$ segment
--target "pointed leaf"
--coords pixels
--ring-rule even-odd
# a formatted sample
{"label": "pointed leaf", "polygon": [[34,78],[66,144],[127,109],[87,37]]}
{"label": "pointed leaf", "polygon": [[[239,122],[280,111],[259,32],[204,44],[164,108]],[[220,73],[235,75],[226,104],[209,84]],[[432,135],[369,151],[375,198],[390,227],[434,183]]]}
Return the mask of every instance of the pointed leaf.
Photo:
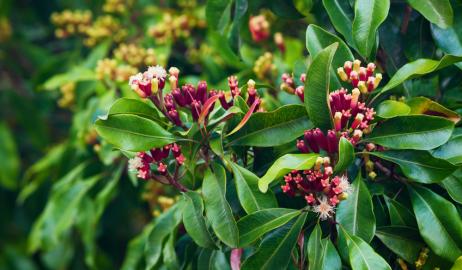
{"label": "pointed leaf", "polygon": [[462,169],[460,168],[457,170],[451,175],[443,180],[442,183],[445,188],[452,199],[457,202],[461,204],[462,204]]}
{"label": "pointed leaf", "polygon": [[388,226],[384,227],[377,228],[376,232],[376,236],[391,250],[400,257],[407,261],[408,263],[413,264],[418,258],[420,252],[425,245],[421,240],[418,230],[410,227],[402,226]]}
{"label": "pointed leaf", "polygon": [[398,225],[412,227],[416,227],[417,225],[415,218],[415,217],[411,211],[403,205],[397,201],[387,197],[385,197],[385,200],[387,204],[391,223],[393,225]]}
{"label": "pointed leaf", "polygon": [[348,2],[343,0],[323,0],[323,4],[329,16],[330,20],[337,31],[341,33],[350,46],[355,46],[352,35],[353,11]]}
{"label": "pointed leaf", "polygon": [[334,172],[337,173],[341,172],[347,169],[349,166],[354,160],[354,148],[352,144],[346,138],[342,137],[341,138],[339,142],[339,158],[337,163],[334,168]]}
{"label": "pointed leaf", "polygon": [[403,102],[391,100],[386,100],[381,103],[378,106],[376,110],[376,115],[381,118],[392,118],[398,116],[407,115],[411,112],[411,108]]}
{"label": "pointed leaf", "polygon": [[321,228],[318,223],[314,228],[309,238],[307,249],[308,253],[309,268],[310,270],[314,270],[321,269],[323,260],[322,247],[321,239],[322,237],[322,232]]}
{"label": "pointed leaf", "polygon": [[252,105],[242,119],[238,124],[232,131],[227,134],[227,136],[229,136],[237,132],[242,128],[244,127],[247,122],[248,122],[254,111],[256,107],[260,102],[259,98],[258,100],[257,98]]}
{"label": "pointed leaf", "polygon": [[108,115],[128,114],[135,115],[145,118],[150,119],[155,121],[161,118],[158,110],[142,101],[134,99],[126,98],[120,98],[111,106],[108,112]]}
{"label": "pointed leaf", "polygon": [[431,22],[436,24],[442,28],[447,28],[453,24],[453,11],[449,0],[428,0],[424,1],[418,0],[406,0],[412,7],[418,11],[427,19]]}
{"label": "pointed leaf", "polygon": [[321,240],[322,248],[322,265],[320,269],[325,270],[341,270],[342,268],[342,264],[341,259],[334,245],[329,238],[330,237],[327,237]]}
{"label": "pointed leaf", "polygon": [[451,110],[436,102],[425,97],[416,97],[406,101],[406,103],[411,109],[410,114],[422,114],[433,115],[447,118],[455,123],[459,122],[460,118],[459,114]]}
{"label": "pointed leaf", "polygon": [[446,160],[451,163],[455,165],[461,165],[462,163],[462,135],[452,137],[448,142],[433,150],[431,153],[434,157]]}

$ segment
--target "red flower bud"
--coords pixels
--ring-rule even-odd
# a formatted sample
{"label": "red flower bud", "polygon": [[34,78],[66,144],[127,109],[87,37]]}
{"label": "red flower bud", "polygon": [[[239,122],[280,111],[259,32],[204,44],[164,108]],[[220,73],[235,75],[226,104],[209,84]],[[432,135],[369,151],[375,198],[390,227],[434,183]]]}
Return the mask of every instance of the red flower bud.
{"label": "red flower bud", "polygon": [[196,97],[203,105],[207,99],[207,83],[204,81],[200,81],[198,84],[197,88],[197,92]]}

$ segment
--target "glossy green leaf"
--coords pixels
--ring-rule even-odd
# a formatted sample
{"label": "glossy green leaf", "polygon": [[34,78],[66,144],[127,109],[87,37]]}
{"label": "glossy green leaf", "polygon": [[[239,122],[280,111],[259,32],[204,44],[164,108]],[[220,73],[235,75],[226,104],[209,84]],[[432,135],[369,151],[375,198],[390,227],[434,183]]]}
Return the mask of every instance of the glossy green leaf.
{"label": "glossy green leaf", "polygon": [[278,206],[276,199],[274,195],[271,191],[263,193],[258,189],[258,184],[259,178],[255,174],[233,162],[229,162],[233,172],[238,196],[240,203],[248,215],[254,212],[268,208],[274,208]]}
{"label": "glossy green leaf", "polygon": [[308,154],[287,154],[277,159],[273,164],[268,170],[264,176],[259,180],[258,187],[263,192],[267,192],[269,184],[291,171],[294,170],[304,170],[309,169],[313,166],[318,155],[313,153]]}
{"label": "glossy green leaf", "polygon": [[327,237],[321,240],[322,252],[322,261],[321,268],[319,269],[328,270],[338,270],[342,269],[342,264],[341,259],[334,245],[331,241],[329,237]]}
{"label": "glossy green leaf", "polygon": [[316,269],[322,269],[322,263],[323,259],[322,248],[321,237],[322,239],[322,232],[321,228],[318,223],[314,228],[310,235],[308,242],[307,248],[309,267],[309,269],[315,270]]}
{"label": "glossy green leaf", "polygon": [[450,163],[444,160],[435,158],[426,151],[404,150],[388,150],[390,151],[376,152],[370,152],[370,154],[399,165],[404,174],[404,175],[417,182],[424,183],[438,183],[450,175],[455,171],[456,167]]}
{"label": "glossy green leaf", "polygon": [[123,270],[135,270],[139,268],[137,267],[144,258],[144,252],[146,243],[148,236],[151,231],[153,227],[152,222],[144,227],[142,232],[130,241],[127,246],[127,251],[120,269]]}
{"label": "glossy green leaf", "polygon": [[376,115],[381,118],[392,118],[398,116],[408,115],[411,111],[411,109],[406,103],[398,101],[390,100],[386,100],[379,104],[376,110]]}
{"label": "glossy green leaf", "polygon": [[337,31],[342,34],[350,46],[355,46],[352,34],[352,30],[353,16],[354,16],[353,11],[348,2],[343,0],[323,0],[323,4],[329,16],[331,22]]}
{"label": "glossy green leaf", "polygon": [[439,116],[447,118],[455,123],[459,122],[460,118],[459,114],[428,98],[424,97],[416,97],[406,101],[406,104],[411,108],[410,114],[423,114]]}
{"label": "glossy green leaf", "polygon": [[342,235],[346,240],[349,253],[349,260],[352,270],[391,270],[391,268],[385,260],[378,254],[374,250],[369,244],[359,237],[354,235],[350,235],[340,226]]}
{"label": "glossy green leaf", "polygon": [[146,260],[146,269],[153,269],[159,261],[161,257],[162,253],[163,243],[166,238],[172,233],[182,220],[182,211],[181,204],[176,204],[156,219],[154,226],[150,233],[146,242],[145,250]]}
{"label": "glossy green leaf", "polygon": [[127,114],[135,115],[156,121],[160,119],[160,116],[158,110],[151,106],[139,100],[126,98],[120,98],[112,105],[108,112],[108,115],[112,115]]}
{"label": "glossy green leaf", "polygon": [[354,155],[354,148],[352,144],[346,138],[342,137],[339,142],[339,156],[338,161],[334,168],[334,172],[337,173],[344,171],[345,171],[354,160],[355,156]]}
{"label": "glossy green leaf", "polygon": [[237,224],[239,231],[239,246],[244,247],[248,246],[258,239],[266,233],[279,227],[285,224],[291,220],[295,217],[301,214],[301,212],[297,210],[282,208],[274,208],[272,209],[266,209],[255,212],[240,219]]}
{"label": "glossy green leaf", "polygon": [[371,241],[374,235],[376,226],[375,221],[375,216],[373,210],[373,206],[372,199],[367,187],[362,179],[359,173],[358,176],[352,184],[353,192],[349,195],[347,200],[341,201],[337,208],[336,215],[336,220],[349,234],[359,236],[367,242]]}
{"label": "glossy green leaf", "polygon": [[216,170],[214,175],[210,169],[206,169],[204,176],[204,179],[202,189],[205,205],[207,219],[208,219],[217,237],[227,245],[235,248],[238,244],[238,229],[230,206],[226,200],[224,187],[226,186],[226,177],[223,175],[218,176]]}
{"label": "glossy green leaf", "polygon": [[433,149],[447,142],[451,135],[455,124],[451,121],[440,117],[421,115],[409,115],[407,116],[400,116],[389,119],[377,125],[372,132],[364,141],[371,142],[387,147],[397,149],[404,149],[427,150]]}
{"label": "glossy green leaf", "polygon": [[454,263],[450,270],[461,270],[462,268],[462,256],[458,258]]}
{"label": "glossy green leaf", "polygon": [[461,165],[462,163],[462,135],[452,137],[448,142],[433,150],[431,153],[434,157],[446,160],[455,165]]}
{"label": "glossy green leaf", "polygon": [[5,187],[3,188],[13,189],[17,187],[19,182],[18,176],[19,174],[20,164],[19,153],[12,133],[5,123],[0,122],[0,156],[2,156],[2,162],[0,162],[0,186]]}
{"label": "glossy green leaf", "polygon": [[331,128],[332,122],[330,111],[330,106],[328,100],[328,96],[330,89],[330,75],[332,68],[332,62],[339,43],[334,43],[321,51],[315,56],[307,72],[307,79],[305,83],[305,91],[304,102],[310,118],[314,125],[324,130]]}
{"label": "glossy green leaf", "polygon": [[67,83],[72,82],[88,81],[97,79],[94,70],[81,66],[76,66],[65,73],[55,75],[47,80],[40,89],[49,90],[54,90]]}
{"label": "glossy green leaf", "polygon": [[408,186],[408,189],[421,236],[432,250],[438,255],[451,261],[455,260],[462,255],[462,220],[454,205],[445,199],[429,189],[423,187],[417,186]]}
{"label": "glossy green leaf", "polygon": [[262,147],[278,146],[292,141],[303,134],[304,130],[314,127],[308,119],[306,111],[304,107],[300,105],[287,105],[270,112],[258,112],[253,114],[245,125],[237,132],[228,137],[229,139],[229,145],[244,145]]}
{"label": "glossy green leaf", "polygon": [[290,19],[299,19],[304,17],[304,15],[299,12],[296,8],[293,0],[282,1],[274,0],[268,0],[264,2],[268,3],[270,8],[273,13],[280,17]]}
{"label": "glossy green leaf", "polygon": [[386,201],[389,213],[391,224],[392,225],[396,225],[412,227],[416,227],[417,223],[416,222],[415,217],[411,211],[403,205],[397,201],[387,197],[385,197],[385,201]]}
{"label": "glossy green leaf", "polygon": [[175,141],[174,136],[170,133],[162,128],[160,125],[153,121],[136,115],[124,114],[117,115],[109,115],[106,120],[98,119],[95,124],[95,127],[99,135],[108,142],[123,150],[134,151],[145,151],[153,148],[160,147]]}
{"label": "glossy green leaf", "polygon": [[207,24],[211,29],[221,31],[224,29],[229,22],[230,18],[231,8],[232,1],[228,0],[207,0],[206,9],[205,8]]}
{"label": "glossy green leaf", "polygon": [[451,65],[462,61],[462,56],[446,55],[439,60],[425,59],[419,59],[415,61],[406,64],[399,69],[393,76],[390,80],[382,89],[379,93],[379,95],[384,93],[396,87],[401,84],[405,81],[411,79],[433,72]]}
{"label": "glossy green leaf", "polygon": [[274,231],[265,237],[258,249],[249,257],[245,260],[241,267],[242,270],[249,270],[258,269],[262,270],[267,269],[285,269],[289,263],[291,257],[290,255],[297,241],[299,235],[307,217],[307,213],[305,212],[298,217],[295,221],[287,223],[282,227]]}
{"label": "glossy green leaf", "polygon": [[353,38],[360,54],[367,59],[371,54],[376,45],[377,31],[379,27],[387,17],[390,6],[390,0],[356,0],[354,9],[355,15],[352,26]]}
{"label": "glossy green leaf", "polygon": [[202,247],[209,248],[214,248],[215,244],[209,231],[207,227],[206,222],[204,215],[204,206],[203,201],[201,197],[198,193],[191,191],[183,193],[185,201],[185,206],[183,212],[183,223],[188,234],[194,240],[196,244]]}
{"label": "glossy green leaf", "polygon": [[453,11],[449,0],[428,0],[424,1],[418,0],[406,0],[412,7],[423,15],[427,19],[431,22],[436,24],[442,28],[447,28],[453,24]]}
{"label": "glossy green leaf", "polygon": [[331,64],[330,75],[331,84],[330,88],[333,89],[341,86],[339,81],[338,76],[336,71],[338,67],[343,67],[345,61],[353,61],[354,57],[347,45],[341,39],[327,31],[316,25],[310,24],[307,29],[306,34],[306,46],[311,56],[314,57],[325,48],[334,43],[338,43],[338,48],[336,51]]}
{"label": "glossy green leaf", "polygon": [[461,204],[462,204],[462,169],[458,168],[460,169],[457,170],[451,175],[446,178],[442,181],[442,184],[447,191],[451,198],[455,201]]}
{"label": "glossy green leaf", "polygon": [[425,245],[421,240],[418,230],[410,227],[402,226],[388,226],[384,227],[377,228],[376,232],[376,236],[391,250],[400,257],[407,261],[408,263],[413,264],[417,259],[422,249]]}

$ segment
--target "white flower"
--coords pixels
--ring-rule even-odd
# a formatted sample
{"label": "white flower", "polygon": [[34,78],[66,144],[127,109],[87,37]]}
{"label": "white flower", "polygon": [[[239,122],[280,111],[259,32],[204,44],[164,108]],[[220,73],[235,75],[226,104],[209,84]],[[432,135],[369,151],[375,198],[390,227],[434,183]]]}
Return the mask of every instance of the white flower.
{"label": "white flower", "polygon": [[319,200],[318,198],[319,204],[313,207],[313,211],[318,214],[321,220],[324,220],[332,216],[333,212],[333,208],[329,203],[327,199],[328,198],[324,196],[320,199]]}
{"label": "white flower", "polygon": [[155,65],[157,66],[153,66],[149,67],[145,74],[148,79],[150,80],[154,78],[163,79],[165,79],[167,75],[167,71],[161,66],[159,65]]}
{"label": "white flower", "polygon": [[338,187],[342,189],[342,192],[349,194],[352,192],[352,188],[349,182],[347,177],[346,176],[342,176],[340,179],[340,183],[339,183]]}
{"label": "white flower", "polygon": [[135,75],[130,76],[129,80],[129,84],[132,89],[134,89],[138,84],[140,82],[143,80],[143,76],[142,73],[138,73]]}
{"label": "white flower", "polygon": [[129,159],[128,168],[131,171],[137,171],[139,168],[143,167],[143,163],[141,158],[137,156],[136,156],[133,158]]}

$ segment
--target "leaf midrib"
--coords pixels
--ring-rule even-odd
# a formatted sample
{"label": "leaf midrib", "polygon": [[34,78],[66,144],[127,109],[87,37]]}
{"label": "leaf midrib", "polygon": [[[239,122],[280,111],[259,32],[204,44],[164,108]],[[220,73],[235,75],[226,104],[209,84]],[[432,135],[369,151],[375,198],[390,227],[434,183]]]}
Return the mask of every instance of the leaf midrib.
{"label": "leaf midrib", "polygon": [[[379,155],[371,153],[371,154],[385,159],[388,158],[391,160],[398,161],[402,161],[403,163],[407,163],[422,166],[420,167],[425,167],[438,170],[442,170],[444,171],[450,168],[448,167],[445,168],[441,167],[435,167],[427,164],[423,164],[418,162],[414,162],[403,159],[395,158],[397,157],[392,157],[384,155]],[[383,157],[385,156],[386,158]]]}
{"label": "leaf midrib", "polygon": [[420,131],[401,133],[393,134],[377,136],[372,136],[365,139],[363,140],[366,141],[367,141],[371,139],[378,139],[394,137],[399,137],[409,135],[416,135],[422,133],[432,133],[437,132],[448,129],[450,127],[443,127],[441,128],[429,130]]}
{"label": "leaf midrib", "polygon": [[161,136],[144,134],[124,129],[117,128],[104,125],[98,124],[96,124],[97,127],[114,130],[121,132],[126,133],[143,137],[159,139],[173,139],[173,137]]}
{"label": "leaf midrib", "polygon": [[[294,215],[295,218],[296,214],[295,216],[296,212],[292,212],[285,214],[281,216],[277,217],[274,219],[252,230],[247,233],[241,235],[242,238],[246,237],[248,235],[257,231],[259,231],[259,227],[260,228],[264,226],[267,227],[265,226],[271,225],[282,219],[286,218],[287,216]],[[281,226],[285,224],[290,221],[290,219],[285,222],[286,223],[281,224]]]}

